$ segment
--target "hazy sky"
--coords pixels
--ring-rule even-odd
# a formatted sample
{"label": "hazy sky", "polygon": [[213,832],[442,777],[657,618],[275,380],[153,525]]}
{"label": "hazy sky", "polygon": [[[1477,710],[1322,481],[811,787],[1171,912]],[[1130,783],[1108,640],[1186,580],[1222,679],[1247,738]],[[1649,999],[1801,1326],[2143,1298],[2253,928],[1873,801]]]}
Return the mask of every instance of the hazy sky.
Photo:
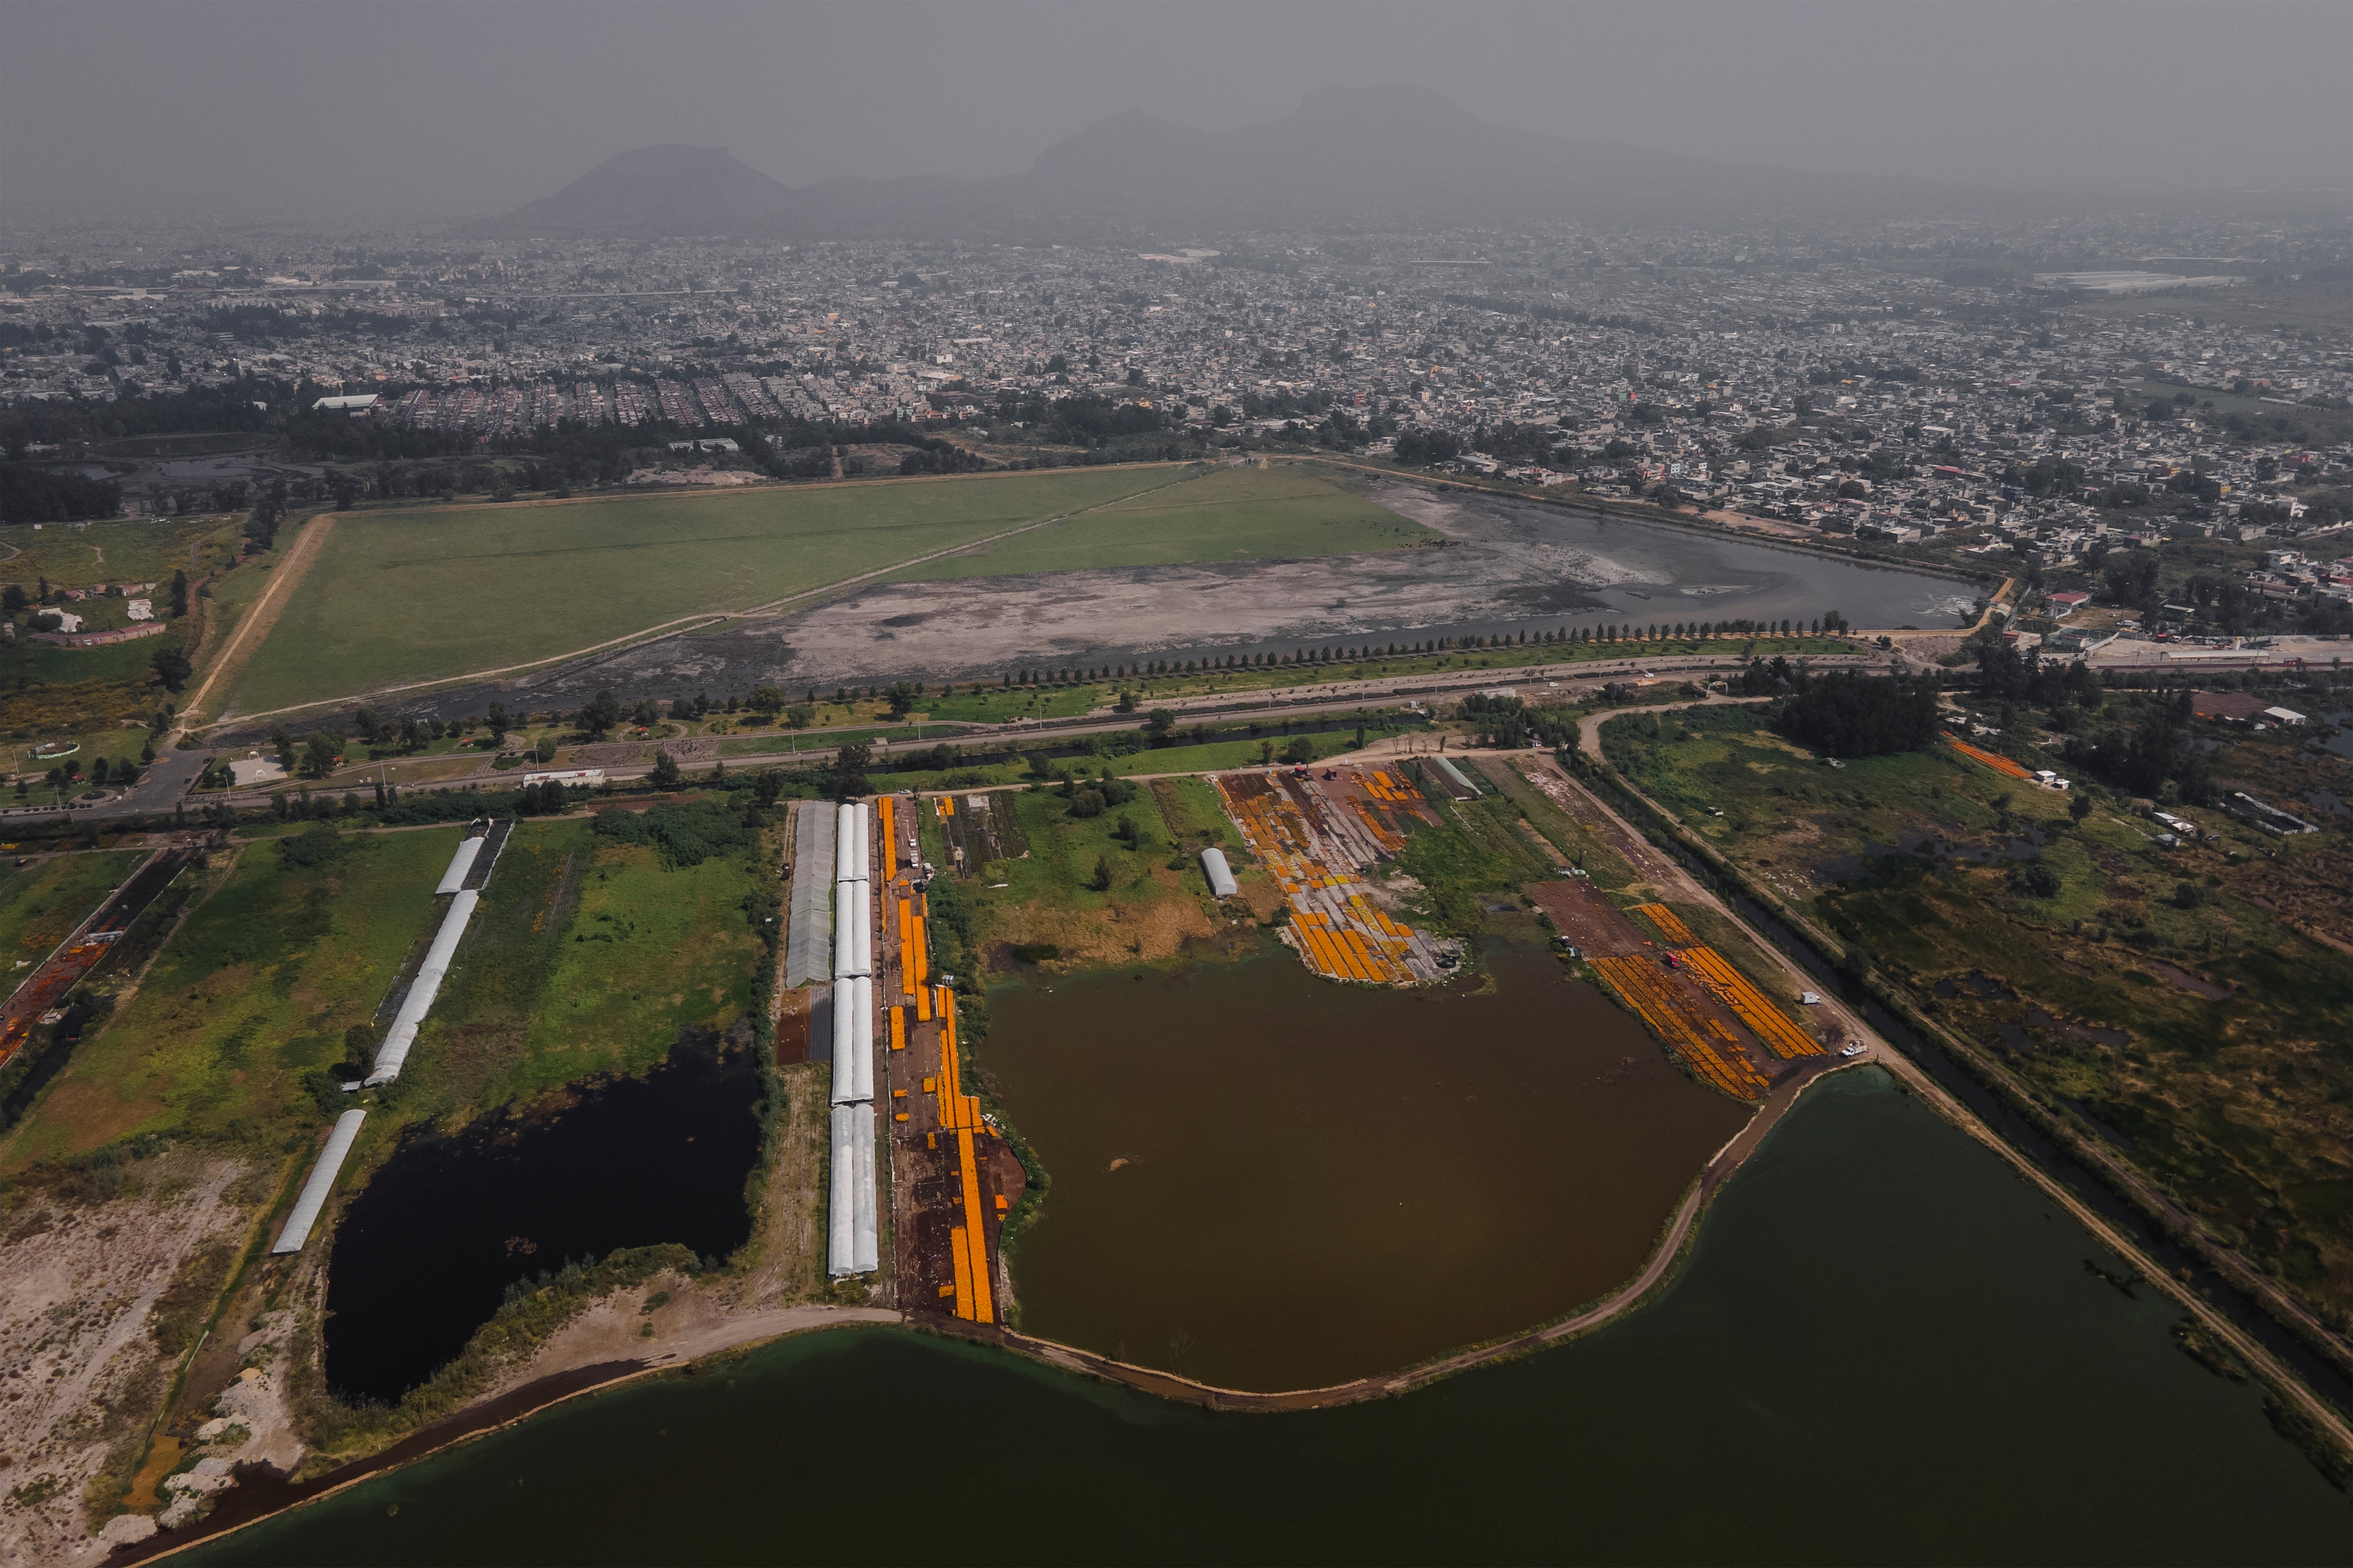
{"label": "hazy sky", "polygon": [[1410,81],[1436,89],[1493,123],[1757,163],[2009,184],[2110,187],[2346,185],[2345,77],[2353,51],[2353,5],[2321,3],[1671,4],[1595,5],[1359,4],[958,4],[744,5],[546,3],[37,3],[0,0],[0,216],[229,214],[440,222],[474,217],[546,194],[615,153],[663,141],[723,146],[789,184],[839,175],[1009,173],[1094,119],[1135,108],[1193,125],[1273,119],[1317,86]]}

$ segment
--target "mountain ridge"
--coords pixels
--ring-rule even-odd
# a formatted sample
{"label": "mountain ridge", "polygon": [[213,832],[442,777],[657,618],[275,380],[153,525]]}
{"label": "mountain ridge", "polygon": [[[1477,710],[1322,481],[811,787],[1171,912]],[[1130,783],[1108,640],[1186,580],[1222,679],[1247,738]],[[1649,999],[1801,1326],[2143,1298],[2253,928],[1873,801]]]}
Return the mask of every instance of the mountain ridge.
{"label": "mountain ridge", "polygon": [[1834,174],[1732,163],[1620,143],[1515,132],[1494,126],[1439,94],[1409,85],[1314,90],[1289,115],[1253,124],[1193,129],[1138,110],[1108,116],[1048,146],[1023,173],[997,176],[839,177],[788,187],[719,149],[666,145],[619,153],[551,195],[467,227],[474,235],[729,236],[792,241],[1023,233],[1179,232],[1308,225],[1368,227],[1560,222],[1803,220],[1845,210],[1968,212],[2015,197],[1982,188],[1899,177]]}

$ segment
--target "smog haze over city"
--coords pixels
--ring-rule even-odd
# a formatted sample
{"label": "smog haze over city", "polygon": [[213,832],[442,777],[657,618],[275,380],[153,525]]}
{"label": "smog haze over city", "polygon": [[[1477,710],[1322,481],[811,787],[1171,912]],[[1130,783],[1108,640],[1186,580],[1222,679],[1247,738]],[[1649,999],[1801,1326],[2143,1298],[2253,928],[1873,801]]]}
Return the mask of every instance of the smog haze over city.
{"label": "smog haze over city", "polygon": [[2353,1450],[2353,241],[2343,4],[0,4],[0,1531],[5,1563],[840,1561],[2338,1561]]}

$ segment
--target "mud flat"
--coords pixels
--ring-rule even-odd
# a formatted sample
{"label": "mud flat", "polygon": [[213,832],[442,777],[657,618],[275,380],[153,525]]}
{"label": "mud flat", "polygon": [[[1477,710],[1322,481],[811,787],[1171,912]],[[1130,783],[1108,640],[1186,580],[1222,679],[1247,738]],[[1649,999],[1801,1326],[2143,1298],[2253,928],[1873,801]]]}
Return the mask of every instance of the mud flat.
{"label": "mud flat", "polygon": [[[1124,568],[877,584],[808,609],[664,638],[531,675],[504,689],[533,692],[532,706],[567,707],[607,687],[618,692],[746,689],[762,683],[821,688],[903,678],[934,680],[993,677],[1010,668],[1260,652],[1327,643],[1534,631],[1567,625],[1815,617],[1834,607],[1858,626],[1949,625],[1974,599],[1968,584],[1915,571],[1873,567],[1802,549],[1398,483],[1376,489],[1374,500],[1446,536],[1445,545],[1290,560]],[[493,690],[485,685],[417,695],[416,711],[479,712]]]}

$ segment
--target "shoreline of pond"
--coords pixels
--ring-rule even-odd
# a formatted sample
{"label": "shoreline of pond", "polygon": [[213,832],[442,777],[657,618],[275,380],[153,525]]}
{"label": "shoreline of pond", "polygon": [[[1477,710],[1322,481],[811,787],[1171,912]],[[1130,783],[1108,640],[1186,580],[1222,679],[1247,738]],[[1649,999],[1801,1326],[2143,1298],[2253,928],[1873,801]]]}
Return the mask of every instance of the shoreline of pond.
{"label": "shoreline of pond", "polygon": [[1827,1059],[1778,1087],[1751,1118],[1694,1178],[1636,1275],[1593,1302],[1572,1306],[1559,1318],[1504,1338],[1461,1348],[1389,1373],[1314,1388],[1268,1392],[1224,1388],[1015,1331],[884,1310],[805,1305],[785,1310],[835,1319],[784,1328],[756,1321],[773,1309],[740,1310],[741,1338],[721,1337],[689,1357],[674,1353],[649,1361],[585,1360],[578,1365],[554,1367],[366,1457],[304,1481],[261,1468],[241,1475],[185,1540],[164,1531],[106,1559],[122,1564],[161,1561],[331,1498],[364,1482],[518,1426],[558,1406],[658,1377],[699,1375],[725,1361],[795,1337],[891,1325],[1006,1351],[1022,1359],[1207,1410],[1277,1414],[1327,1409],[1421,1391],[1481,1368],[1497,1365],[1572,1342],[1649,1305],[1678,1279],[1716,1194],[1817,1081],[1869,1062]]}

